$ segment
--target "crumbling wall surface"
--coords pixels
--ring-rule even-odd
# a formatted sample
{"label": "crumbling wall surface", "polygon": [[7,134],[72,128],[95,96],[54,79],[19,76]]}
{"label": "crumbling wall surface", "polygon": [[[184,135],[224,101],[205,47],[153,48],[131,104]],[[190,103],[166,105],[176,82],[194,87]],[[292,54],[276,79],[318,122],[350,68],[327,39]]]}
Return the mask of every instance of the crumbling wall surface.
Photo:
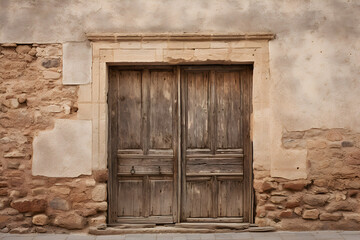
{"label": "crumbling wall surface", "polygon": [[272,225],[279,229],[294,230],[326,230],[330,229],[355,230],[360,228],[360,134],[344,129],[312,129],[304,131],[296,131],[284,132],[282,136],[282,147],[286,149],[302,149],[307,152],[307,163],[308,175],[307,179],[290,180],[285,178],[271,177],[268,171],[255,171],[254,187],[256,192],[256,223],[263,225]]}
{"label": "crumbling wall surface", "polygon": [[[258,168],[270,170],[273,177],[296,178],[307,178],[306,157],[304,151],[285,150],[281,148],[281,135],[283,130],[300,131],[315,128],[344,128],[360,132],[360,112],[358,108],[360,101],[358,94],[360,90],[359,77],[360,42],[357,38],[360,34],[360,2],[345,0],[296,0],[286,1],[270,0],[266,1],[258,0],[235,1],[223,0],[194,1],[190,0],[158,1],[154,0],[92,1],[83,0],[75,1],[66,0],[61,2],[56,0],[41,1],[1,0],[0,5],[0,43],[47,43],[62,42],[71,53],[75,48],[82,49],[81,54],[68,54],[69,58],[64,63],[64,83],[89,83],[91,74],[88,60],[82,59],[77,56],[88,57],[92,53],[86,38],[86,33],[103,32],[134,33],[204,32],[209,33],[240,32],[271,32],[276,34],[276,39],[271,41],[269,49],[270,67],[270,86],[267,90],[270,94],[270,98],[261,101],[266,102],[268,109],[262,109],[273,116],[269,120],[272,138],[268,148],[272,150],[267,161],[253,161]],[[261,137],[254,140],[254,153],[264,151]],[[89,76],[84,79],[73,79],[72,75],[82,75]]]}
{"label": "crumbling wall surface", "polygon": [[[43,177],[55,169],[64,172],[59,156],[52,156],[51,153],[43,157],[42,164],[46,166],[47,162],[52,164],[39,172],[42,174],[32,174],[33,141],[41,131],[52,133],[56,119],[73,122],[76,118],[77,106],[77,86],[63,86],[62,81],[62,44],[48,44],[44,45],[32,44],[21,45],[5,44],[0,49],[0,206],[0,231],[16,233],[37,232],[49,232],[67,229],[82,229],[91,224],[100,224],[105,222],[105,212],[107,208],[106,197],[106,171],[99,171],[80,176],[76,178],[54,177]],[[64,144],[58,139],[53,144],[54,149]],[[61,156],[66,157],[67,153],[65,149]],[[50,137],[47,141],[51,141]]]}
{"label": "crumbling wall surface", "polygon": [[[89,120],[96,109],[87,104],[92,98],[91,89],[91,47],[86,38],[86,32],[145,33],[238,33],[271,32],[277,35],[269,44],[269,60],[268,85],[254,87],[267,92],[252,100],[261,104],[261,114],[253,116],[253,133],[269,132],[271,141],[259,134],[253,135],[254,168],[256,199],[256,222],[262,225],[272,225],[282,229],[360,229],[359,171],[360,97],[360,40],[360,1],[352,0],[241,0],[210,0],[204,1],[182,0],[165,1],[151,0],[105,0],[99,1],[73,0],[0,0],[0,43],[4,45],[0,49],[0,229],[13,232],[44,231],[53,227],[71,228],[66,223],[71,222],[80,228],[105,221],[106,197],[103,180],[96,180],[96,167],[104,163],[96,157],[101,155],[82,148],[75,162],[70,159],[62,160],[59,154],[47,162],[45,146],[61,151],[69,137],[58,133],[66,126],[81,124],[77,119]],[[89,137],[71,139],[79,146],[88,146]],[[256,125],[258,118],[267,119],[267,127]],[[40,158],[33,159],[33,149],[40,150]],[[77,84],[81,85],[89,91],[77,92]],[[55,171],[53,162],[57,162],[63,171]],[[64,139],[56,149],[56,141],[50,139]],[[86,153],[91,154],[93,159],[84,159]],[[81,161],[92,162],[82,168]],[[81,135],[81,129],[76,130],[74,136]],[[46,163],[51,163],[52,168],[47,171]],[[127,45],[129,51],[135,46]]]}

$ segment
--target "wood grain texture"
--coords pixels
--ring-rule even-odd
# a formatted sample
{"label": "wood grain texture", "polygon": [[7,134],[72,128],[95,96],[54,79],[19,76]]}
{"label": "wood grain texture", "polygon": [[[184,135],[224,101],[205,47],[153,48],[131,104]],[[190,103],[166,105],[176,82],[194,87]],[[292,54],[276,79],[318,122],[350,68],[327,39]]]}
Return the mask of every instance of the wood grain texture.
{"label": "wood grain texture", "polygon": [[141,111],[142,107],[141,78],[141,72],[137,71],[125,71],[119,72],[118,91],[118,123],[119,133],[118,135],[119,149],[141,149],[141,126],[142,120]]}
{"label": "wood grain texture", "polygon": [[110,67],[108,100],[109,108],[109,223],[132,223],[141,224],[146,223],[157,224],[183,221],[204,222],[252,222],[252,158],[250,134],[250,126],[252,79],[252,66],[235,66],[154,66]]}
{"label": "wood grain texture", "polygon": [[216,143],[216,149],[228,149],[241,148],[242,146],[242,127],[241,105],[240,84],[240,75],[238,71],[232,71],[230,72],[215,72],[216,84],[216,106],[217,110],[216,113],[217,117],[216,136],[217,136]]}
{"label": "wood grain texture", "polygon": [[210,149],[209,138],[209,121],[210,105],[209,72],[188,72],[187,75],[187,108],[187,123],[186,121],[188,135],[187,136],[187,148],[192,149]]}
{"label": "wood grain texture", "polygon": [[172,72],[164,71],[151,71],[150,78],[150,108],[149,112],[150,118],[149,120],[150,124],[150,130],[149,149],[171,149],[173,144],[173,102],[175,91],[174,93],[173,85],[175,84],[174,79],[174,75]]}
{"label": "wood grain texture", "polygon": [[174,69],[169,67],[159,68],[123,68],[115,67],[110,71],[114,73],[109,81],[114,82],[110,86],[115,97],[109,102],[110,108],[115,110],[115,116],[109,119],[111,125],[117,126],[118,132],[110,131],[111,139],[117,139],[117,145],[111,145],[112,151],[112,174],[113,184],[117,185],[114,199],[110,206],[117,215],[112,218],[112,223],[170,223],[174,221],[177,210],[175,189],[177,185],[177,174],[174,170],[177,165],[177,86]]}
{"label": "wood grain texture", "polygon": [[[182,168],[183,172],[182,192],[183,198],[182,221],[194,219],[202,219],[206,222],[222,218],[244,219],[249,220],[249,211],[250,206],[249,195],[245,195],[244,191],[250,192],[249,186],[251,179],[246,179],[251,177],[249,170],[249,149],[247,144],[250,139],[249,131],[250,127],[250,105],[251,77],[248,67],[219,67],[192,66],[182,68],[182,106],[182,132],[184,136],[182,140]],[[196,201],[202,201],[200,207]],[[207,196],[203,200],[202,196]],[[247,208],[247,212],[243,210]]]}
{"label": "wood grain texture", "polygon": [[144,195],[143,191],[144,187],[144,181],[141,179],[123,179],[125,180],[120,180],[118,185],[119,187],[119,192],[122,197],[118,203],[118,216],[129,216],[138,217],[143,215],[144,214],[143,203]]}

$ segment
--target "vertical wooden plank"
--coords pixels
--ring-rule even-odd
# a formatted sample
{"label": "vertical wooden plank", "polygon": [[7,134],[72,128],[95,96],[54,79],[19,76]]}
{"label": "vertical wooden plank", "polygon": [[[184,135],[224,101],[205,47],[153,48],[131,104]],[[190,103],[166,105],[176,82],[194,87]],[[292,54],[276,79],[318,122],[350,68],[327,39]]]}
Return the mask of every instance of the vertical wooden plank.
{"label": "vertical wooden plank", "polygon": [[188,149],[210,149],[209,138],[209,115],[210,111],[209,94],[209,71],[204,71],[202,72],[187,72],[187,103],[187,129],[188,133],[187,146]]}
{"label": "vertical wooden plank", "polygon": [[241,105],[240,82],[240,77],[238,71],[232,71],[228,72],[222,71],[216,73],[216,83],[218,87],[217,92],[217,103],[218,107],[217,116],[218,120],[217,125],[217,148],[224,149],[232,149],[241,148],[242,139],[241,120],[242,117],[241,112]]}
{"label": "vertical wooden plank", "polygon": [[210,145],[210,149],[212,154],[215,154],[216,150],[216,146],[217,132],[216,130],[217,126],[217,117],[216,110],[217,112],[216,95],[216,88],[217,86],[215,76],[215,71],[211,69],[210,74],[210,90],[209,94],[210,102],[209,123],[209,127]]}
{"label": "vertical wooden plank", "polygon": [[187,128],[186,124],[187,120],[187,88],[188,90],[187,77],[185,70],[181,70],[181,130],[182,128],[181,137],[181,154],[182,152],[181,159],[181,202],[180,209],[181,207],[180,217],[180,221],[185,221],[187,216],[186,215],[186,211],[187,205],[186,207],[187,195],[187,190],[186,192],[187,187],[186,183],[187,181],[185,168],[186,170],[186,154],[187,138],[188,140],[187,133]]}
{"label": "vertical wooden plank", "polygon": [[181,140],[181,130],[182,132],[181,123],[181,70],[179,66],[178,65],[176,69],[177,79],[177,93],[176,97],[177,109],[177,114],[176,118],[177,124],[176,153],[176,160],[177,168],[175,168],[174,173],[174,183],[175,181],[174,189],[178,190],[173,193],[177,193],[176,198],[176,211],[174,214],[175,217],[174,222],[180,222],[181,220],[181,200],[182,192],[181,188],[182,172],[181,165],[182,161]]}
{"label": "vertical wooden plank", "polygon": [[108,166],[109,170],[108,191],[109,200],[108,217],[108,223],[115,223],[117,216],[117,206],[116,202],[118,197],[117,188],[117,148],[118,144],[117,140],[117,136],[112,133],[118,133],[117,124],[117,120],[118,114],[117,103],[118,99],[117,95],[118,91],[118,84],[119,82],[118,73],[112,69],[109,69],[109,78],[108,103],[108,111],[109,115],[108,126],[108,144],[109,142],[108,151]]}
{"label": "vertical wooden plank", "polygon": [[118,138],[119,145],[119,149],[141,149],[141,108],[141,75],[139,71],[120,71],[119,74],[120,77],[119,82],[119,86],[118,90],[119,94],[118,108],[119,106],[118,120],[119,140]]}
{"label": "vertical wooden plank", "polygon": [[172,149],[173,144],[173,140],[174,110],[174,76],[172,71],[162,71],[152,70],[150,73],[150,85],[149,124],[149,138],[149,149]]}
{"label": "vertical wooden plank", "polygon": [[150,214],[150,208],[151,210],[150,202],[150,198],[151,192],[149,176],[148,175],[144,175],[146,176],[143,176],[143,196],[142,200],[143,208],[143,215],[144,217],[148,217]]}
{"label": "vertical wooden plank", "polygon": [[252,97],[252,68],[248,67],[240,72],[241,80],[241,90],[242,102],[241,106],[242,110],[243,131],[243,135],[244,143],[243,141],[244,157],[244,191],[243,189],[244,197],[244,203],[243,201],[244,209],[244,222],[252,222],[252,205],[251,201],[252,187],[252,158],[251,151],[250,128],[251,101]]}
{"label": "vertical wooden plank", "polygon": [[142,143],[143,147],[144,155],[147,155],[149,150],[150,126],[149,118],[150,98],[150,74],[148,69],[144,69],[142,72],[142,83],[141,90],[142,96],[141,100],[142,106],[142,118],[143,126],[141,130],[142,130]]}
{"label": "vertical wooden plank", "polygon": [[218,217],[218,183],[217,176],[212,176],[212,208],[212,212],[211,217],[216,218]]}

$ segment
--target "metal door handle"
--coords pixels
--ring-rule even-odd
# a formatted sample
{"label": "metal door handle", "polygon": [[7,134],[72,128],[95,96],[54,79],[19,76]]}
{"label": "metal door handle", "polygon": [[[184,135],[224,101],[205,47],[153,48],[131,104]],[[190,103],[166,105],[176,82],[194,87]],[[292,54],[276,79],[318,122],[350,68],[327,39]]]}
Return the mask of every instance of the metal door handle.
{"label": "metal door handle", "polygon": [[130,171],[131,175],[135,174],[136,171],[135,170],[133,165]]}

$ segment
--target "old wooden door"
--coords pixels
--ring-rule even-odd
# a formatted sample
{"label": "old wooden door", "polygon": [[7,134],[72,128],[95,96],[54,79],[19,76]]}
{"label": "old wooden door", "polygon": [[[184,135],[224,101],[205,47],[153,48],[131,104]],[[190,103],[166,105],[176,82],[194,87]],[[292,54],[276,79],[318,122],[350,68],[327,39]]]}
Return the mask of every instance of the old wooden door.
{"label": "old wooden door", "polygon": [[111,164],[110,171],[110,219],[110,223],[172,223],[176,218],[177,209],[176,205],[177,141],[178,137],[177,128],[177,83],[173,68],[162,67],[158,68],[143,68],[125,69],[118,67],[112,67],[109,71],[109,93],[108,98],[109,102],[110,153]]}
{"label": "old wooden door", "polygon": [[251,68],[246,66],[228,67],[194,67],[184,67],[181,74],[182,92],[182,193],[182,221],[227,222],[249,222],[250,208],[250,173],[249,169],[250,149],[250,130],[249,126],[250,110],[250,94]]}
{"label": "old wooden door", "polygon": [[109,223],[171,223],[180,221],[229,222],[249,222],[251,214],[251,196],[250,192],[251,168],[250,130],[249,123],[250,116],[251,82],[252,70],[251,66],[157,66],[146,67],[110,67],[108,100],[109,106],[109,169],[110,173],[109,186]]}

